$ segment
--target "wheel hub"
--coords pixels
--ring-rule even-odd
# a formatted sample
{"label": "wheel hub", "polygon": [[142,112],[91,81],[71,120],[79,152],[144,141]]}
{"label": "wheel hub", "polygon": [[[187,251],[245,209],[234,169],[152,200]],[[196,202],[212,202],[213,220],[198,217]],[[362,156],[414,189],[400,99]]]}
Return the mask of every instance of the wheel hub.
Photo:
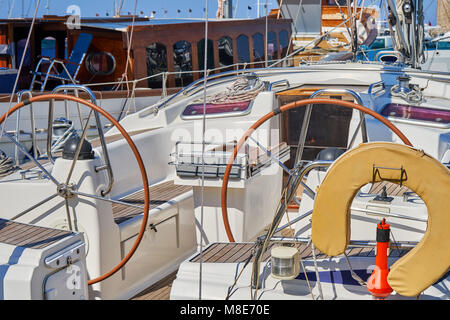
{"label": "wheel hub", "polygon": [[62,197],[66,199],[69,199],[72,198],[75,194],[71,192],[74,191],[75,191],[75,187],[73,183],[67,184],[62,183],[57,186],[57,194]]}

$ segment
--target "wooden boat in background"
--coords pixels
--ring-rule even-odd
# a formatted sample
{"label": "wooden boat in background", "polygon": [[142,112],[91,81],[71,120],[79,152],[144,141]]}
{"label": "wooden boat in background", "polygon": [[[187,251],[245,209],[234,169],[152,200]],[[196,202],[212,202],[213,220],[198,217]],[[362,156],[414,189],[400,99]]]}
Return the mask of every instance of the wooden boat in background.
{"label": "wooden boat in background", "polygon": [[[138,111],[168,97],[194,82],[203,76],[204,45],[203,34],[199,29],[204,29],[203,19],[153,19],[129,16],[113,18],[81,18],[75,27],[68,23],[74,17],[64,16],[44,16],[36,21],[27,53],[21,72],[17,89],[26,91],[25,96],[35,96],[51,92],[56,87],[65,83],[66,87],[57,89],[70,94],[78,94],[85,98],[95,97],[97,103],[119,120],[127,114]],[[222,71],[266,66],[264,60],[276,60],[287,55],[291,35],[289,19],[271,19],[217,19],[209,23],[208,56],[208,68],[211,74]],[[13,70],[19,67],[31,19],[0,20],[0,40],[6,54],[0,57],[0,65]],[[22,114],[19,119],[9,119],[4,130],[11,132],[18,131],[18,138],[31,150],[33,141],[37,141],[39,149],[44,150],[45,136],[48,129],[47,116],[48,108],[36,103],[33,109],[34,115]],[[44,61],[38,69],[41,55],[66,63],[81,33],[92,35],[92,39],[73,81],[62,81],[50,78],[48,82],[43,80],[50,62]],[[55,118],[65,118],[72,121],[78,131],[83,126],[79,125],[88,115],[77,113],[77,108],[55,103]],[[18,97],[0,93],[0,114],[6,113],[11,106],[10,101],[16,102]],[[14,146],[2,138],[0,148],[10,156],[14,154]],[[36,84],[30,92],[33,71],[43,74],[41,81],[45,86]],[[94,122],[87,137],[93,138],[97,135]],[[85,88],[66,89],[76,83],[81,85]],[[268,49],[264,45],[267,22]],[[32,125],[38,137],[33,139]],[[110,123],[105,123],[105,128],[109,128]],[[14,77],[10,77],[10,81],[15,81]],[[34,117],[34,125],[30,119]],[[85,92],[91,90],[90,95]]]}
{"label": "wooden boat in background", "polygon": [[[324,0],[309,0],[300,2],[295,0],[278,0],[280,10],[274,10],[273,14],[279,17],[292,19],[293,23],[292,30],[292,38],[293,52],[297,52],[294,56],[294,65],[301,63],[318,61],[330,53],[337,52],[343,53],[352,51],[351,17],[354,13],[349,10],[346,1]],[[356,7],[355,23],[357,24],[358,35],[357,39],[358,45],[370,45],[375,39],[377,35],[377,31],[375,22],[379,13],[374,7]],[[350,59],[352,55],[345,55],[343,59]]]}

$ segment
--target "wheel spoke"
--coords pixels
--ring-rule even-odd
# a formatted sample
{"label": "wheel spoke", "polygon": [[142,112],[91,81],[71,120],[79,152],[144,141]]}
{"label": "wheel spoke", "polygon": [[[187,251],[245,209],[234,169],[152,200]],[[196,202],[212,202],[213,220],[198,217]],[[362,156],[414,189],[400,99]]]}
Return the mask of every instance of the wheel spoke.
{"label": "wheel spoke", "polygon": [[145,209],[143,208],[145,207],[122,201],[104,198],[99,196],[88,194],[82,192],[71,190],[70,192],[77,195],[82,196],[93,198],[98,200],[102,200],[104,201],[113,203],[126,206],[137,208],[143,210]]}
{"label": "wheel spoke", "polygon": [[29,212],[35,209],[45,203],[49,201],[57,196],[57,194],[54,194],[44,199],[36,204],[25,210],[15,216],[11,218],[10,219],[10,220],[14,220],[19,218]]}
{"label": "wheel spoke", "polygon": [[67,219],[70,232],[71,231],[73,231],[72,223],[71,220],[70,216],[69,203],[67,198],[65,198],[65,204]]}
{"label": "wheel spoke", "polygon": [[292,173],[281,161],[281,160],[274,156],[272,154],[269,150],[262,145],[255,139],[251,136],[248,137],[255,142],[259,148],[263,150],[269,157],[277,162],[287,174],[291,175]]}
{"label": "wheel spoke", "polygon": [[49,179],[57,185],[61,184],[40,164],[38,160],[37,160],[24,148],[22,144],[17,141],[12,135],[6,132],[5,131],[5,136],[13,142],[21,151],[22,152],[32,161],[47,175]]}

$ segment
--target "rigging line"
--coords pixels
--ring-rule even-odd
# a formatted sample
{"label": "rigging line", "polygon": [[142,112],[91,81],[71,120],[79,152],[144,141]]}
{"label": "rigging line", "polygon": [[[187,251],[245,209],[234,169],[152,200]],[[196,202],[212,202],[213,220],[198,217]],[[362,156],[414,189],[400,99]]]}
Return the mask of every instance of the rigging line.
{"label": "rigging line", "polygon": [[237,0],[236,3],[234,12],[233,17],[234,18],[235,18],[238,11],[239,0]]}
{"label": "rigging line", "polygon": [[[299,48],[294,51],[290,53],[289,52],[290,46],[292,41],[292,37],[291,35],[291,40],[289,43],[288,50],[286,51],[286,55],[285,57],[280,59],[269,66],[269,68],[273,67],[282,62],[286,60],[296,54],[306,49],[306,47],[315,42],[319,40],[324,38],[330,34],[335,30],[348,22],[353,17],[349,17],[347,20],[343,21],[339,24],[326,32],[322,35],[319,36],[300,48]],[[371,6],[375,0],[372,0],[370,4]]]}
{"label": "rigging line", "polygon": [[14,8],[15,0],[13,0],[12,3],[12,5],[10,1],[8,1],[9,10],[8,13],[8,19],[12,18],[11,17],[12,12]]}
{"label": "rigging line", "polygon": [[[255,249],[257,245],[257,243],[256,242],[253,246],[253,247],[249,256],[244,263],[244,265],[243,267],[235,279],[235,280],[231,287],[229,287],[227,295],[225,299],[225,300],[229,300],[229,299],[233,293],[233,290],[237,283],[244,270],[247,266],[253,257],[255,253]],[[239,266],[239,262],[238,265],[236,266]]]}
{"label": "rigging line", "polygon": [[25,58],[30,41],[37,14],[40,3],[40,0],[38,0],[36,5],[34,14],[32,22],[29,31],[26,43],[24,48],[23,51],[19,68],[16,77],[13,89],[10,98],[8,111],[7,111],[5,120],[3,123],[0,134],[0,138],[3,137],[4,132],[9,113],[12,106],[12,102],[14,95],[15,92],[17,88],[18,82],[22,69]]}
{"label": "rigging line", "polygon": [[[314,39],[305,45],[289,54],[289,51],[287,51],[286,55],[284,58],[280,59],[269,66],[269,68],[274,66],[286,60],[292,56],[306,49],[306,47],[318,40],[323,38],[329,35],[330,33],[338,28],[347,22],[350,21],[351,17],[350,18],[342,22],[338,25],[334,27],[330,30],[326,32],[322,35]],[[292,37],[291,35],[291,39],[290,44],[292,41]]]}
{"label": "rigging line", "polygon": [[[202,129],[202,172],[201,195],[201,206],[200,223],[202,230],[203,228],[204,204],[204,184],[205,162],[204,155],[205,151],[206,119],[206,91],[207,73],[208,42],[208,0],[204,0],[206,1],[206,8],[205,12],[206,18],[205,18],[204,57],[204,70],[203,93],[203,106]],[[200,251],[199,286],[199,300],[202,300],[202,278],[203,256],[203,235],[204,234],[200,233]]]}
{"label": "rigging line", "polygon": [[[135,0],[134,9],[133,20],[132,18],[131,33],[129,39],[127,34],[128,49],[127,47],[127,59],[125,69],[125,71],[122,77],[122,79],[125,79],[125,77],[128,81],[128,70],[129,64],[131,68],[131,47],[133,39],[134,30],[137,7],[138,0]],[[129,86],[127,81],[127,90],[129,94]]]}
{"label": "rigging line", "polygon": [[[296,25],[303,0],[299,0],[299,4],[298,9],[296,15],[294,27],[296,34],[297,32]],[[289,57],[289,53],[291,46],[293,42],[293,38],[291,33],[291,38],[288,44],[288,47],[286,51],[286,57],[283,59],[285,60]],[[270,66],[269,67],[273,66],[279,62],[276,62]],[[281,5],[280,7],[280,13],[281,11]],[[280,54],[281,56],[281,53]]]}
{"label": "rigging line", "polygon": [[283,0],[281,0],[280,3],[278,12],[277,17],[277,19],[280,19],[281,13],[281,9],[283,4]]}
{"label": "rigging line", "polygon": [[[334,0],[339,9],[342,20],[346,19],[345,18],[345,14],[343,12],[338,0]],[[349,35],[350,36],[351,36],[351,32],[348,26],[347,25],[346,23],[345,26]],[[349,16],[349,13],[348,14]]]}
{"label": "rigging line", "polygon": [[269,0],[266,0],[265,5],[265,66],[267,69],[268,65],[268,14],[267,9],[268,11],[268,6],[267,1]]}

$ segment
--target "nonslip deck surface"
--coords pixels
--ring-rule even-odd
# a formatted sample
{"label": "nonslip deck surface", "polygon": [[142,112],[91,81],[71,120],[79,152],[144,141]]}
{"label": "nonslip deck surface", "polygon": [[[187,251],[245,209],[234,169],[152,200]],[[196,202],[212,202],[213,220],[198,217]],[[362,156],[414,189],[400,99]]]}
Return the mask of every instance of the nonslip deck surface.
{"label": "nonslip deck surface", "polygon": [[[192,190],[192,186],[175,185],[173,181],[168,181],[149,188],[150,204],[150,210],[159,206],[183,194]],[[142,210],[138,208],[128,206],[115,203],[112,205],[114,221],[119,224],[129,219],[142,214]],[[144,189],[129,196],[123,198],[119,201],[139,205],[144,205]]]}
{"label": "nonslip deck surface", "polygon": [[63,238],[72,234],[70,231],[60,230],[25,224],[3,219],[0,219],[0,242],[8,244],[27,248],[38,249],[44,248],[58,241]]}

